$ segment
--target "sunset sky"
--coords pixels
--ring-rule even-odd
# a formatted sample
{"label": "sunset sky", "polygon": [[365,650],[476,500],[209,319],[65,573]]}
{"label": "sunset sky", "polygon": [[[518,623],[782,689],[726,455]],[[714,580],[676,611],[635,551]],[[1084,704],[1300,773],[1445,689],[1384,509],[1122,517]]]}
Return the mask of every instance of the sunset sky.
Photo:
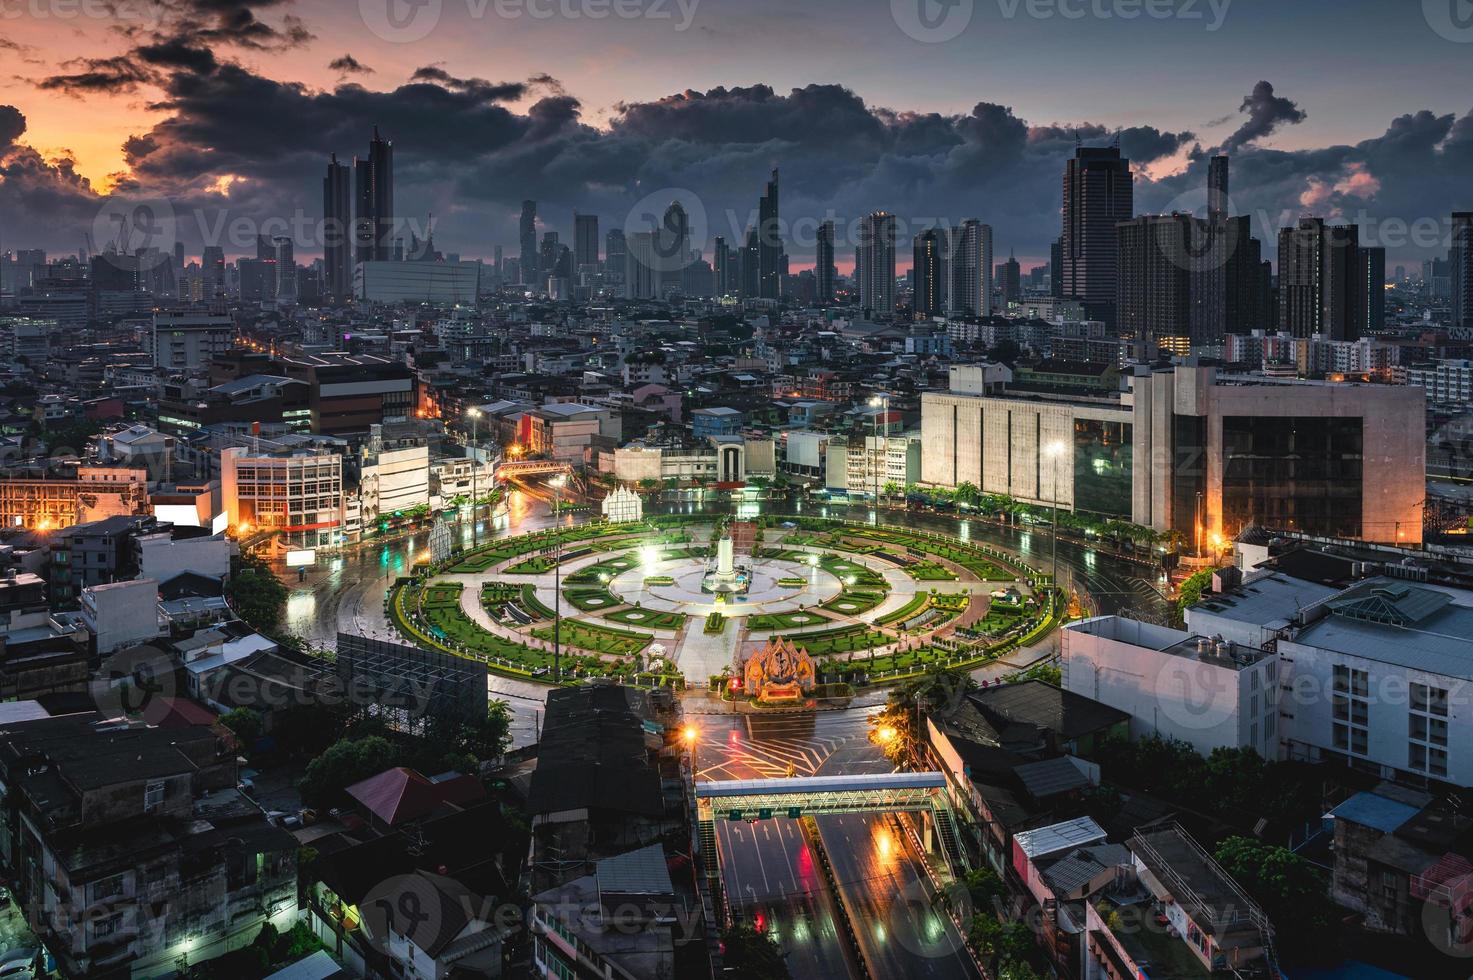
{"label": "sunset sky", "polygon": [[1433,222],[1473,205],[1473,42],[1435,1],[1175,0],[1165,17],[1126,17],[1140,0],[963,0],[928,12],[963,18],[934,44],[908,35],[918,0],[542,0],[365,0],[342,3],[114,0],[108,17],[100,0],[0,0],[0,62],[9,78],[0,100],[0,249],[37,245],[74,252],[109,189],[170,201],[191,255],[226,218],[248,222],[320,212],[320,177],[328,153],[361,154],[376,122],[395,143],[397,212],[420,223],[433,210],[437,245],[477,256],[513,242],[520,199],[538,198],[545,226],[570,236],[573,208],[600,214],[605,229],[621,224],[642,197],[688,191],[704,205],[710,235],[739,231],[772,165],[784,169],[784,218],[846,221],[880,207],[914,220],[978,217],[994,225],[998,253],[1038,261],[1056,232],[1060,172],[1076,133],[1100,143],[1120,128],[1123,148],[1138,164],[1137,211],[1168,210],[1197,192],[1208,152],[1227,147],[1234,158],[1234,205],[1271,225],[1304,209],[1381,226],[1392,259],[1415,260],[1438,249],[1394,223]]}

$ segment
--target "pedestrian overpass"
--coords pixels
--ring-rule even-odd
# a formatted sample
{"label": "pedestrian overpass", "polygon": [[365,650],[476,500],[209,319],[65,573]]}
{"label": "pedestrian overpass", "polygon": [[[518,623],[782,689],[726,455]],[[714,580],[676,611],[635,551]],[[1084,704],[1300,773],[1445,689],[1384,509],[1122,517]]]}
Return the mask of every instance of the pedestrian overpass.
{"label": "pedestrian overpass", "polygon": [[947,791],[946,777],[940,772],[896,772],[888,773],[696,782],[694,788],[697,810],[698,845],[705,856],[706,883],[714,900],[721,893],[721,873],[715,826],[718,820],[743,821],[780,818],[789,819],[840,814],[909,812],[919,814],[924,843],[928,849],[939,845],[953,874],[960,878],[970,868],[965,850],[962,846]]}
{"label": "pedestrian overpass", "polygon": [[529,460],[503,461],[495,467],[495,477],[500,480],[540,475],[564,474],[572,477],[573,469],[568,463],[547,459],[527,459]]}

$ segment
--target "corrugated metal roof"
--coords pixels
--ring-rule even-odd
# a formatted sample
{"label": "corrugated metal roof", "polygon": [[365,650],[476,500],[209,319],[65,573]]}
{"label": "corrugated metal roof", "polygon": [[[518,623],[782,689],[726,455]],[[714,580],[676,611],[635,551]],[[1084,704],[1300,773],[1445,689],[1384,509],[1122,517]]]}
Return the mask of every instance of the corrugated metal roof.
{"label": "corrugated metal roof", "polygon": [[1014,839],[1025,855],[1032,859],[1087,844],[1104,841],[1106,833],[1092,818],[1084,817],[1033,830],[1020,832],[1014,835]]}
{"label": "corrugated metal roof", "polygon": [[1386,833],[1392,833],[1420,811],[1416,807],[1369,792],[1359,792],[1332,809],[1328,816],[1335,819],[1342,819]]}

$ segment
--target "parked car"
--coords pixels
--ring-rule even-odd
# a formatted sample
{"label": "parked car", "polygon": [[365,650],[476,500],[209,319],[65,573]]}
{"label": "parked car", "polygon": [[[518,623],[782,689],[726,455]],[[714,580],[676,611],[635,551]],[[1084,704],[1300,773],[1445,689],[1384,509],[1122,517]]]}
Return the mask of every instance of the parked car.
{"label": "parked car", "polygon": [[38,956],[37,948],[24,947],[6,952],[0,960],[0,980],[31,980],[37,976],[36,963]]}

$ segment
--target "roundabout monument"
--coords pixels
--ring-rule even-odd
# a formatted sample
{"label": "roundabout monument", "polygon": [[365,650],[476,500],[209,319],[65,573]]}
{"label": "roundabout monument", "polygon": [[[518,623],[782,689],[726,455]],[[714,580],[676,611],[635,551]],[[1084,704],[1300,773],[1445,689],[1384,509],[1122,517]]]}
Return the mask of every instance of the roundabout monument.
{"label": "roundabout monument", "polygon": [[591,523],[493,541],[478,549],[435,560],[396,583],[385,599],[389,618],[404,637],[423,646],[479,660],[495,671],[551,683],[603,677],[638,684],[719,686],[731,696],[785,700],[809,696],[826,685],[887,683],[937,667],[970,668],[1038,638],[1056,625],[1061,605],[1038,571],[1012,555],[951,537],[899,527],[803,517],[728,524],[718,516],[680,515],[623,523]]}

